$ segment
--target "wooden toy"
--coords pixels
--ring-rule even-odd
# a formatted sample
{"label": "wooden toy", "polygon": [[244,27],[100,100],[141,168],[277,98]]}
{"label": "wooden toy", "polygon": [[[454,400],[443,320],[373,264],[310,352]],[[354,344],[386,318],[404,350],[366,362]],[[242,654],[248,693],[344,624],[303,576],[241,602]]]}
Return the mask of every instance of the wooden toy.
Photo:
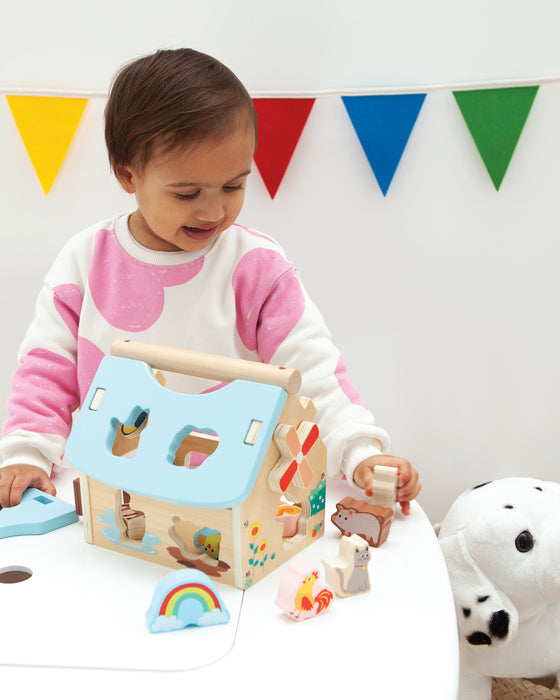
{"label": "wooden toy", "polygon": [[283,537],[292,537],[297,533],[299,520],[301,516],[302,510],[300,507],[284,503],[280,503],[276,516],[276,521],[283,524]]}
{"label": "wooden toy", "polygon": [[[302,381],[298,371],[258,363],[128,341],[117,341],[99,366],[67,443],[66,456],[80,472],[80,495],[87,542],[171,567],[197,569],[219,581],[245,589],[291,558],[324,533],[326,480],[326,451],[313,420],[315,410],[310,400],[296,395]],[[160,372],[179,372],[228,383],[206,393],[194,396],[166,389]],[[277,514],[280,507],[300,512],[295,527],[286,528],[284,517],[277,523]]]}
{"label": "wooden toy", "polygon": [[34,488],[28,488],[24,493],[19,505],[11,508],[0,508],[0,538],[22,535],[40,535],[76,522],[78,518],[76,511],[72,505],[62,500]]}
{"label": "wooden toy", "polygon": [[376,465],[374,467],[373,485],[372,483],[373,492],[371,498],[374,504],[392,508],[397,499],[398,468]]}
{"label": "wooden toy", "polygon": [[341,532],[343,536],[347,537],[355,534],[360,536],[367,541],[370,546],[378,547],[388,538],[393,516],[393,510],[382,506],[370,504],[362,500],[357,500],[351,497],[346,497],[336,504],[336,512],[332,514],[331,521]]}
{"label": "wooden toy", "polygon": [[370,591],[370,582],[368,570],[368,565],[370,557],[369,545],[363,538],[357,535],[353,535],[349,537],[342,537],[340,541],[339,556],[334,559],[322,559],[325,567],[325,577],[328,585],[332,587],[339,596],[346,597]]}
{"label": "wooden toy", "polygon": [[294,620],[300,621],[314,617],[328,610],[333,600],[334,592],[332,588],[320,580],[318,570],[304,560],[295,560],[290,563],[288,570],[281,580],[275,604]]}
{"label": "wooden toy", "polygon": [[230,614],[217,592],[215,587],[210,578],[201,572],[194,570],[192,571],[174,571],[164,577],[157,586],[154,592],[151,604],[146,614],[146,619],[150,632],[163,632],[181,629],[192,625],[201,627],[220,624],[226,624],[230,619]]}

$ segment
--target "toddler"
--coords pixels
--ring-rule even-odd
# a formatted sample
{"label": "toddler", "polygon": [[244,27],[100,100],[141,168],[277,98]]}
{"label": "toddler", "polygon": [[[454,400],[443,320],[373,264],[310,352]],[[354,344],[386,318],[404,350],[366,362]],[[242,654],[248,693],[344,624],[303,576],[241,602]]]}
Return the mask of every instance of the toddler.
{"label": "toddler", "polygon": [[[33,486],[55,495],[50,472],[59,470],[74,411],[84,399],[99,363],[116,338],[125,338],[297,368],[303,376],[301,394],[311,398],[317,410],[317,419],[328,454],[327,475],[346,478],[370,495],[374,464],[398,467],[398,499],[404,514],[420,489],[417,471],[404,459],[385,455],[389,437],[375,422],[346,375],[345,365],[320,315],[302,287],[296,271],[275,240],[237,224],[256,145],[257,125],[252,99],[237,78],[217,60],[191,49],[160,51],[124,66],[113,83],[105,112],[105,135],[112,170],[123,189],[136,197],[136,210],[104,220],[70,239],[49,270],[37,300],[35,316],[21,347],[0,448],[0,506],[17,506],[26,487]],[[210,381],[175,374],[168,378],[167,387],[195,394],[212,388]]]}

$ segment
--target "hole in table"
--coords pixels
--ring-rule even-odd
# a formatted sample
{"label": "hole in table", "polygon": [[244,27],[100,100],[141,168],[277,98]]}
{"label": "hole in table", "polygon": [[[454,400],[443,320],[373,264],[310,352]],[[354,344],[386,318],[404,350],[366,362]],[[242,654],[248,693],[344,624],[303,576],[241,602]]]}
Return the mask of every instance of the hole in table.
{"label": "hole in table", "polygon": [[32,572],[29,568],[22,566],[11,566],[0,568],[0,584],[7,584],[18,583],[27,580],[32,576]]}

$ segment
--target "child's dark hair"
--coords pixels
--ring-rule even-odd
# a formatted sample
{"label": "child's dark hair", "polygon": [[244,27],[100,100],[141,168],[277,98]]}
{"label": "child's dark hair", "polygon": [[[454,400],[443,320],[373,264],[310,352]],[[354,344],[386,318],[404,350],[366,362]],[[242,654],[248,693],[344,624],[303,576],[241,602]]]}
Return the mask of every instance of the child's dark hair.
{"label": "child's dark hair", "polygon": [[132,165],[142,171],[157,148],[163,153],[183,148],[187,145],[208,138],[220,138],[228,135],[245,122],[257,129],[256,115],[253,103],[246,89],[232,71],[212,57],[191,49],[162,50],[129,63],[120,70],[112,85],[105,111],[105,137],[112,169],[116,173],[121,166]]}

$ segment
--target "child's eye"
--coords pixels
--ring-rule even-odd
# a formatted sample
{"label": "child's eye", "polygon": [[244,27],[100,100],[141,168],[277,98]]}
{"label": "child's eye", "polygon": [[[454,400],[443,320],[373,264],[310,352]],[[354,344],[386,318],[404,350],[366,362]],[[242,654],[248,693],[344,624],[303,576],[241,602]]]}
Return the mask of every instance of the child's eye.
{"label": "child's eye", "polygon": [[181,193],[175,193],[175,197],[181,200],[192,200],[196,198],[199,194],[199,191],[194,193],[185,194]]}
{"label": "child's eye", "polygon": [[235,192],[244,189],[244,184],[241,184],[237,185],[227,185],[222,188],[226,192]]}

